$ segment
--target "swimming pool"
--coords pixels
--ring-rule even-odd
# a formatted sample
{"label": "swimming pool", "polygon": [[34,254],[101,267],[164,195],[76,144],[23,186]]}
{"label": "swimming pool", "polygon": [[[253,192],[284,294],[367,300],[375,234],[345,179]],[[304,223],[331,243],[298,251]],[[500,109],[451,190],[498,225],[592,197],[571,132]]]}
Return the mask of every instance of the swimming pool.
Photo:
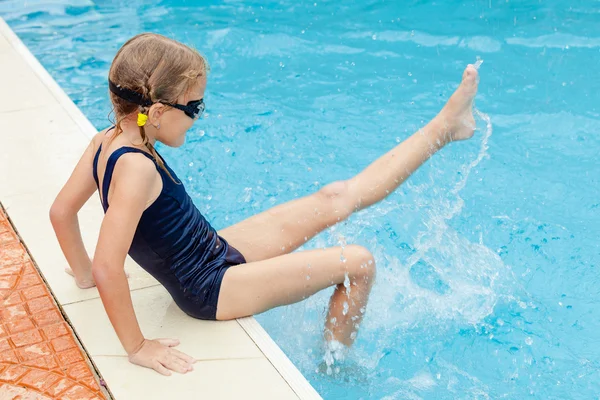
{"label": "swimming pool", "polygon": [[256,317],[325,399],[598,398],[600,349],[598,345],[600,278],[599,215],[600,81],[593,75],[600,56],[600,11],[592,1],[483,1],[405,2],[401,5],[371,1],[351,2],[204,2],[202,8],[185,1],[141,2],[85,2],[63,0],[24,5],[15,1],[0,2],[1,14],[98,129],[108,125],[107,69],[117,48],[129,37],[146,29],[165,34],[198,47],[213,64],[206,99],[208,116],[194,127],[182,152],[161,147],[161,152],[184,180],[197,205],[218,229],[281,202],[310,193],[328,181],[347,178],[433,117],[457,84],[465,64],[483,58],[477,108],[491,116],[492,132],[482,122],[474,140],[449,146],[423,167],[392,197],[316,238],[307,248],[346,243],[362,243],[374,251],[380,271],[353,355],[329,376],[323,368],[320,342],[322,323],[329,291],[303,302]]}

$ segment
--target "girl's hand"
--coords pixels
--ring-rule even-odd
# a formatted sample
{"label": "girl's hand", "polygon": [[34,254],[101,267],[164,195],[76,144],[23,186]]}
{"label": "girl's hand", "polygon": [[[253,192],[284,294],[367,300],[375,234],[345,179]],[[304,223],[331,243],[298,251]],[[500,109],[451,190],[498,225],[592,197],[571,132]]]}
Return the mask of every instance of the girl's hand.
{"label": "girl's hand", "polygon": [[135,351],[129,355],[129,361],[134,364],[153,369],[163,375],[170,376],[171,374],[170,370],[184,374],[193,370],[192,364],[196,362],[195,359],[173,348],[179,344],[179,341],[175,339],[162,339],[150,340],[144,339],[142,345]]}
{"label": "girl's hand", "polygon": [[[77,285],[80,289],[84,289],[91,288],[96,286],[96,284],[92,275],[91,271],[90,270],[89,276],[83,277],[79,277],[75,276],[75,275],[71,268],[67,267],[65,267],[64,271],[68,274],[75,278],[76,283]],[[125,272],[126,277],[128,278],[130,277],[129,273]]]}

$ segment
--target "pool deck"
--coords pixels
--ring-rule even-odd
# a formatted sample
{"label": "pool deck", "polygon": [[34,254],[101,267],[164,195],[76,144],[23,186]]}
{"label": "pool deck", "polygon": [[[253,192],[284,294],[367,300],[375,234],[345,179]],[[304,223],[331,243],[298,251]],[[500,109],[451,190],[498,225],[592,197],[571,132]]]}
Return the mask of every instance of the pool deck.
{"label": "pool deck", "polygon": [[[130,259],[126,261],[133,304],[144,335],[148,338],[176,338],[182,341],[178,349],[198,359],[193,372],[165,377],[153,371],[130,364],[107,317],[96,288],[81,290],[63,270],[67,264],[54,235],[48,216],[50,205],[96,131],[92,125],[0,17],[0,86],[3,94],[0,98],[0,201],[6,212],[0,211],[0,399],[155,399],[178,398],[227,399],[317,399],[321,398],[253,317],[233,321],[213,322],[192,319],[179,310],[163,287]],[[94,195],[79,213],[80,226],[87,250],[92,254],[103,214],[98,197]]]}

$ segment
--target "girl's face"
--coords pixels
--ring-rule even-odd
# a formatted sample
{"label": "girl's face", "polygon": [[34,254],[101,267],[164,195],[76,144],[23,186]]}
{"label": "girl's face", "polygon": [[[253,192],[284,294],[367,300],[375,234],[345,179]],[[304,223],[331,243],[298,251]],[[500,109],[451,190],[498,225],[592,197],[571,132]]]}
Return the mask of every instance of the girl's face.
{"label": "girl's face", "polygon": [[[168,110],[163,112],[160,118],[160,128],[156,132],[156,140],[157,140],[171,147],[178,147],[184,144],[186,133],[196,120],[189,116],[182,110],[171,107]],[[201,76],[196,84],[186,93],[177,100],[177,104],[184,106],[196,106],[197,102],[203,99],[207,81],[205,76]]]}

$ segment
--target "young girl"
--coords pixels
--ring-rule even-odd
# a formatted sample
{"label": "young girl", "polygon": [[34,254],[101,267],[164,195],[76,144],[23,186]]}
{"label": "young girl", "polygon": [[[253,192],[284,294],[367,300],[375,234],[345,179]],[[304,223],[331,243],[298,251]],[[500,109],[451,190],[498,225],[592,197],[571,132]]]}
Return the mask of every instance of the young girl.
{"label": "young girl", "polygon": [[[155,149],[156,140],[172,148],[184,144],[186,133],[203,112],[208,63],[197,51],[161,35],[145,33],[134,37],[125,43],[117,53],[109,71],[110,98],[116,117],[116,125],[99,133],[95,136],[52,206],[49,214],[58,239],[79,288],[96,286],[109,318],[131,362],[170,376],[170,370],[183,373],[191,370],[194,359],[174,349],[178,341],[169,339],[153,340],[144,338],[134,314],[124,263],[127,254],[165,286],[177,305],[191,317],[210,320],[228,320],[260,313],[275,307],[301,301],[323,289],[335,285],[325,325],[325,340],[333,344],[350,346],[355,339],[375,276],[375,262],[369,249],[356,245],[291,253],[322,230],[347,218],[354,212],[375,204],[391,193],[434,153],[450,142],[470,138],[474,132],[472,105],[478,82],[477,69],[467,65],[461,84],[438,115],[423,128],[350,179],[331,183],[314,194],[282,204],[218,232],[211,226],[194,205],[177,175]],[[93,261],[88,256],[80,235],[77,213],[97,189],[105,212]]]}

